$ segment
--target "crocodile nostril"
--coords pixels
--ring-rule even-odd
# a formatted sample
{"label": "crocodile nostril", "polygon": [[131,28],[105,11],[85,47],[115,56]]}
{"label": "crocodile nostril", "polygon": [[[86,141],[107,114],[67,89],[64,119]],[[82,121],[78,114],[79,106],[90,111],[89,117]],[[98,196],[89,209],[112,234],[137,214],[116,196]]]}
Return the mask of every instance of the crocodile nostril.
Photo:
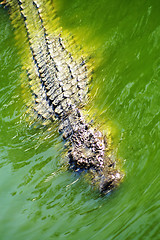
{"label": "crocodile nostril", "polygon": [[113,180],[109,180],[111,181],[105,181],[102,185],[100,190],[102,193],[106,193],[110,191],[114,188]]}

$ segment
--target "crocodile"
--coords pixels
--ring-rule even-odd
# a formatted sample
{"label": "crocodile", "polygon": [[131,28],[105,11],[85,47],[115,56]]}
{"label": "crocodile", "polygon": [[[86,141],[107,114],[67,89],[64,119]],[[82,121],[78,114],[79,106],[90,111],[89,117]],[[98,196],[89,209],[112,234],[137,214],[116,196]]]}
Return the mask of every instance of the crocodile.
{"label": "crocodile", "polygon": [[[62,37],[62,29],[55,27],[57,18],[52,1],[42,0],[7,0],[8,5],[12,22],[16,32],[20,35],[19,42],[21,37],[26,36],[26,42],[28,49],[23,54],[29,57],[23,61],[24,68],[28,77],[34,99],[33,107],[35,112],[45,120],[52,120],[57,119],[59,126],[58,130],[64,139],[68,144],[67,156],[69,168],[77,172],[90,172],[93,186],[98,186],[99,191],[105,194],[116,188],[122,180],[124,175],[122,170],[117,168],[117,160],[113,160],[106,152],[108,145],[108,141],[99,130],[87,121],[87,117],[83,114],[83,108],[87,101],[88,97],[88,87],[92,74],[84,57],[77,58],[70,52],[66,46],[65,38]],[[21,53],[23,50],[20,45]],[[71,41],[74,40],[71,36]]]}

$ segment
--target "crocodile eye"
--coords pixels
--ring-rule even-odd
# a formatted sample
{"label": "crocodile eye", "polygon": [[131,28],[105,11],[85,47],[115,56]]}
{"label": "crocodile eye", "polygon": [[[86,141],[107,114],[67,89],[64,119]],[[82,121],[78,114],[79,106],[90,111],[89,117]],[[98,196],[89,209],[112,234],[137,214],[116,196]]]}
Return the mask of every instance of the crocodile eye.
{"label": "crocodile eye", "polygon": [[114,167],[115,166],[115,162],[114,162],[109,165],[107,166],[110,167]]}

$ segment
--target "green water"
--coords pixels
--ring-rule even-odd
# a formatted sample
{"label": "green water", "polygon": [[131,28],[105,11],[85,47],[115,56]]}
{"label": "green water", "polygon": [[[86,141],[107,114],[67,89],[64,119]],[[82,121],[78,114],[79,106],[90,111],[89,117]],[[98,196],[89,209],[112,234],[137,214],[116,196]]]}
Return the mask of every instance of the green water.
{"label": "green water", "polygon": [[102,197],[96,192],[80,177],[61,169],[62,149],[63,144],[54,126],[31,128],[25,120],[25,107],[20,80],[21,67],[15,44],[13,30],[6,10],[0,8],[0,154],[0,240],[12,240],[88,239],[160,239],[160,191],[159,187],[160,173],[160,65],[160,0],[143,0],[139,1],[115,0],[111,1],[105,0],[54,0],[62,26],[76,35],[80,42],[87,50],[94,60],[95,71],[93,80],[91,84],[91,98],[88,104],[90,113],[95,111],[99,119],[112,127],[114,144],[119,158],[123,160],[126,174],[124,182],[117,191],[106,197]]}

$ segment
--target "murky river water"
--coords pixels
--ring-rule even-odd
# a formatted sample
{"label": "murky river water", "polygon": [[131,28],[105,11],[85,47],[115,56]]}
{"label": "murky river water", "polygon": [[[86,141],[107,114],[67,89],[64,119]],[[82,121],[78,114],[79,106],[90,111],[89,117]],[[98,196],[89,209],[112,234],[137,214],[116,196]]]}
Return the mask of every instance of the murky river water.
{"label": "murky river water", "polygon": [[107,196],[103,197],[93,190],[84,180],[61,168],[63,143],[54,126],[44,127],[29,127],[25,117],[25,94],[21,84],[21,62],[16,50],[13,30],[6,10],[0,8],[0,240],[12,240],[87,239],[156,239],[160,239],[160,190],[159,186],[160,174],[160,14],[160,0],[137,0],[133,1],[121,0],[88,0],[55,0],[56,8],[60,17],[61,25],[75,35],[83,47],[87,50],[94,62],[94,76],[91,85],[91,97],[88,104],[89,114],[95,112],[98,121],[103,122],[112,128],[113,143],[119,157],[123,161],[126,174],[125,180],[118,190]]}

